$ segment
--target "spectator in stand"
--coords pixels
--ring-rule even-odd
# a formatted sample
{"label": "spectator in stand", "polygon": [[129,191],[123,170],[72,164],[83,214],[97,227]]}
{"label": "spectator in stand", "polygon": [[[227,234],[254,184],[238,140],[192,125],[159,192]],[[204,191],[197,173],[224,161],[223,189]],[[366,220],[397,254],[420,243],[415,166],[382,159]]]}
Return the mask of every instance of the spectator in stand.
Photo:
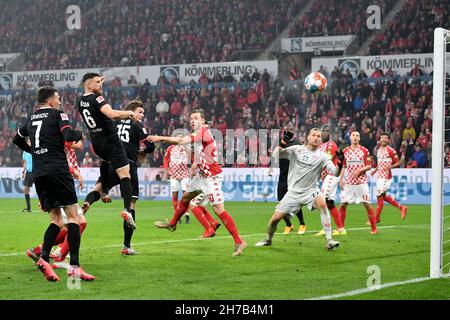
{"label": "spectator in stand", "polygon": [[89,152],[86,152],[82,161],[82,167],[92,167],[94,163],[93,158],[92,160],[91,156]]}
{"label": "spectator in stand", "polygon": [[411,117],[407,122],[407,126],[406,127],[403,131],[402,136],[404,140],[406,140],[408,136],[413,140],[417,139],[416,138],[416,132],[413,126],[413,121]]}
{"label": "spectator in stand", "polygon": [[256,67],[251,77],[251,80],[255,82],[260,80],[261,76],[261,75]]}
{"label": "spectator in stand", "polygon": [[161,115],[164,115],[168,113],[169,111],[169,105],[166,101],[164,96],[162,94],[159,99],[159,101],[157,105],[156,106],[156,112]]}
{"label": "spectator in stand", "polygon": [[426,164],[427,160],[426,155],[422,148],[418,143],[415,147],[415,151],[412,156],[411,159],[416,162],[418,168],[424,168]]}

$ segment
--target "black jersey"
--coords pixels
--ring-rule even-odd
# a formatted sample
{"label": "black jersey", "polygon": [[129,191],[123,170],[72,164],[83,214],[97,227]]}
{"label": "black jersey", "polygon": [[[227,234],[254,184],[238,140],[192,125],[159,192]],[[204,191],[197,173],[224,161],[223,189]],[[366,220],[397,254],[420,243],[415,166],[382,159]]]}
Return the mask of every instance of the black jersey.
{"label": "black jersey", "polygon": [[108,138],[114,137],[117,138],[117,129],[114,121],[109,118],[100,111],[101,107],[107,104],[103,96],[91,93],[93,94],[85,95],[81,96],[77,101],[77,106],[82,118],[86,125],[90,133],[92,142],[95,143],[103,143],[108,140]]}
{"label": "black jersey", "polygon": [[125,120],[121,120],[116,122],[118,135],[123,144],[127,154],[128,159],[136,162],[140,148],[140,141],[146,138],[148,135],[145,129],[142,124],[131,119],[127,119]]}
{"label": "black jersey", "polygon": [[[53,175],[63,173],[69,173],[69,169],[64,147],[65,140],[62,132],[70,127],[69,118],[63,111],[54,109],[50,107],[45,107],[38,110],[28,118],[24,126],[18,130],[18,135],[23,138],[30,137],[33,161],[33,172],[36,177],[48,175]],[[77,131],[77,137],[81,138],[81,132]]]}

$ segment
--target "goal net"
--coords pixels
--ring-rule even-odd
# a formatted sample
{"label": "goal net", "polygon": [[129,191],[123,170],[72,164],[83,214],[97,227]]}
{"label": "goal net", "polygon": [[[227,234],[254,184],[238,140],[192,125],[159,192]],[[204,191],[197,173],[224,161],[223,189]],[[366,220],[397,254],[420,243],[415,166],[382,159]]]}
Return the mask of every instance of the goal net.
{"label": "goal net", "polygon": [[430,277],[435,278],[446,276],[450,276],[450,31],[437,27],[434,31],[434,57],[433,80],[433,117],[432,140],[432,192],[431,215],[430,263]]}

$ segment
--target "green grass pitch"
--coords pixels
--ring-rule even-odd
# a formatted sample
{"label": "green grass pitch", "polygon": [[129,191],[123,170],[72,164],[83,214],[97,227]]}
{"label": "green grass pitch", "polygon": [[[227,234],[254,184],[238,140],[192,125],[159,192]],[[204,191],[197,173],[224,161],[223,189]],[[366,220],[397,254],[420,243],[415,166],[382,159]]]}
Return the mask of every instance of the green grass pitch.
{"label": "green grass pitch", "polygon": [[[305,299],[338,294],[367,287],[368,266],[379,266],[382,284],[402,281],[429,276],[430,206],[411,206],[406,220],[402,222],[398,210],[386,204],[377,236],[372,236],[366,224],[367,216],[362,206],[352,205],[348,208],[346,227],[350,230],[348,236],[334,237],[342,243],[336,250],[328,251],[324,249],[324,239],[313,235],[320,229],[320,213],[305,211],[307,234],[300,236],[296,234],[282,235],[284,223],[280,223],[272,247],[255,248],[255,243],[264,237],[267,223],[273,212],[276,203],[226,203],[227,210],[234,218],[240,233],[249,245],[241,257],[231,257],[234,243],[223,225],[214,239],[198,240],[203,230],[193,216],[190,224],[181,223],[175,233],[153,227],[153,221],[172,217],[171,201],[139,201],[137,205],[137,229],[133,238],[134,248],[139,252],[139,256],[121,256],[120,252],[123,235],[121,218],[119,214],[122,202],[116,199],[110,204],[96,203],[87,214],[88,225],[81,242],[80,261],[85,270],[98,278],[92,282],[82,282],[80,289],[70,290],[67,284],[65,270],[56,270],[62,281],[58,283],[48,283],[25,254],[26,249],[39,243],[49,222],[48,217],[37,210],[37,201],[33,200],[34,213],[19,213],[25,204],[23,199],[2,199],[0,209],[0,299],[237,299],[271,299],[280,300]],[[376,291],[342,298],[347,299],[450,299],[450,279],[439,279],[387,288]]]}

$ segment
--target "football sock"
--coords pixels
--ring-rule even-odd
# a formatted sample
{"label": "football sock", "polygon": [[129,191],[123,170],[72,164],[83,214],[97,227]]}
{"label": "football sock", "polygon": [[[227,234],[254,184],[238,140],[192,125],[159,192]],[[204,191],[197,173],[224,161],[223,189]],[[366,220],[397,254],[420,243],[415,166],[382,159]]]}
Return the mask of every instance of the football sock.
{"label": "football sock", "polygon": [[[60,250],[60,259],[57,259],[61,261],[65,259],[65,258],[69,252],[69,246],[68,239],[67,234],[66,236]],[[79,223],[80,235],[82,235],[84,231],[87,226],[87,222]]]}
{"label": "football sock", "polygon": [[60,232],[60,228],[57,224],[51,223],[47,229],[44,235],[44,239],[42,247],[42,257],[45,261],[49,262],[49,257],[51,249],[59,232]]}
{"label": "football sock", "polygon": [[348,208],[341,206],[339,212],[340,214],[340,218],[343,226],[345,225],[346,215],[347,211],[346,213],[346,209]]}
{"label": "football sock", "polygon": [[29,194],[25,194],[26,206],[28,207],[25,207],[29,210],[31,210],[30,200],[30,196]]}
{"label": "football sock", "polygon": [[[129,227],[128,223],[124,220],[123,222],[124,238],[124,246],[128,248],[131,248],[131,240],[134,230],[134,229]],[[130,209],[130,212],[135,222],[135,209]]]}
{"label": "football sock", "polygon": [[124,209],[128,211],[129,213],[130,209],[132,196],[132,190],[131,179],[127,177],[120,180],[120,186],[121,194],[123,198],[124,204]]}
{"label": "football sock", "polygon": [[205,231],[212,231],[212,227],[210,223],[206,217],[205,216],[202,210],[198,207],[194,207],[191,211],[196,218],[202,225],[204,227]]}
{"label": "football sock", "polygon": [[376,230],[375,214],[373,208],[371,207],[368,209],[366,208],[368,216],[369,222],[370,222],[372,231]]}
{"label": "football sock", "polygon": [[292,225],[292,224],[289,218],[288,217],[284,217],[283,219],[285,222],[287,227],[291,227]]}
{"label": "football sock", "polygon": [[65,240],[67,233],[67,229],[65,228],[61,228],[60,231],[55,240],[54,245],[57,245],[61,243]]}
{"label": "football sock", "polygon": [[296,214],[297,217],[299,221],[300,225],[305,225],[303,214],[302,209],[300,209]]}
{"label": "football sock", "polygon": [[97,201],[100,200],[100,193],[96,191],[92,191],[86,196],[85,201],[86,202],[87,202],[91,205]]}
{"label": "football sock", "polygon": [[41,255],[42,251],[42,244],[41,244],[37,246],[33,249],[31,250],[37,255]]}
{"label": "football sock", "polygon": [[177,224],[181,217],[185,214],[189,207],[190,202],[186,202],[182,200],[180,200],[178,204],[177,208],[175,211],[171,221],[170,220],[170,225],[172,225],[173,226]]}
{"label": "football sock", "polygon": [[333,208],[329,210],[338,229],[344,228],[343,224],[341,220],[341,217],[337,208],[335,207],[333,207]]}
{"label": "football sock", "polygon": [[401,206],[395,199],[390,196],[386,196],[388,195],[384,196],[384,200],[385,200],[390,204],[395,207],[400,209],[401,207]]}
{"label": "football sock", "polygon": [[377,197],[377,201],[376,216],[376,221],[380,220],[381,211],[382,211],[384,205],[384,201],[383,197]]}
{"label": "football sock", "polygon": [[243,242],[242,241],[241,238],[240,238],[233,219],[232,218],[227,212],[228,211],[223,211],[222,213],[218,215],[229,232],[232,236],[235,242],[235,244],[239,244]]}
{"label": "football sock", "polygon": [[176,196],[172,196],[172,204],[175,211],[178,205],[179,200],[178,202],[178,196],[174,197]]}
{"label": "football sock", "polygon": [[320,209],[321,215],[321,221],[325,234],[327,240],[331,240],[331,233],[332,229],[331,224],[331,218],[327,208],[322,208],[324,209]]}
{"label": "football sock", "polygon": [[218,224],[218,220],[217,222],[214,218],[204,206],[198,206],[202,211],[206,218],[212,226]]}
{"label": "football sock", "polygon": [[69,223],[67,226],[68,232],[67,237],[70,254],[70,265],[80,266],[79,265],[79,250],[81,238],[80,233],[80,226],[77,224],[73,223]]}

